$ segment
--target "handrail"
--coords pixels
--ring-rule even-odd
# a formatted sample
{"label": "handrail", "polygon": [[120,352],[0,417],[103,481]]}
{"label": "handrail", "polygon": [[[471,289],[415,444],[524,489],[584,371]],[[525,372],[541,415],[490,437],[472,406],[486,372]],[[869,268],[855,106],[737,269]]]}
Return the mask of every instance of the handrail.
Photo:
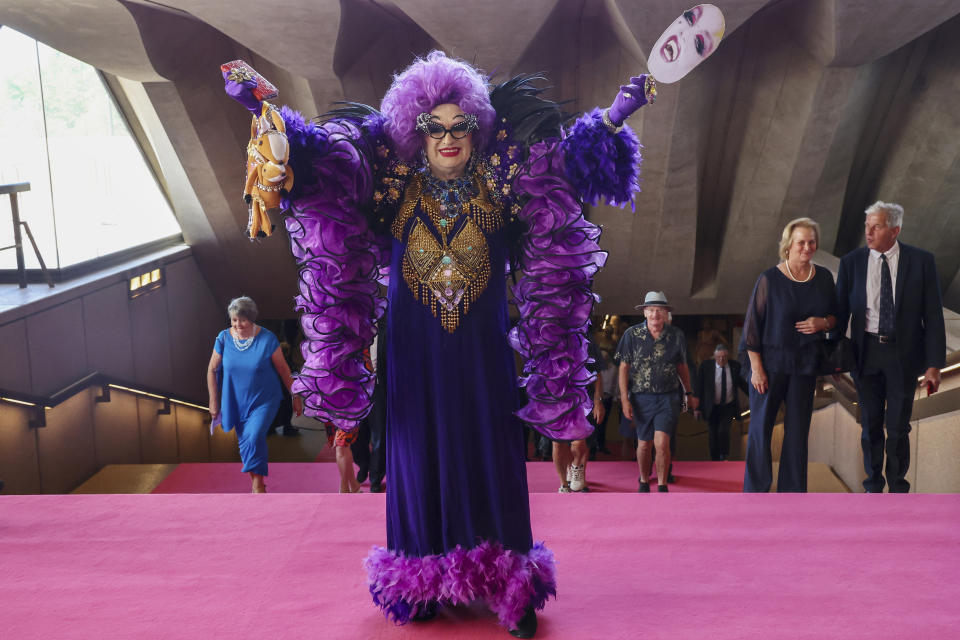
{"label": "handrail", "polygon": [[92,372],[73,382],[48,396],[44,396],[5,389],[0,389],[0,402],[28,407],[33,411],[34,416],[29,423],[30,428],[46,427],[45,411],[53,408],[90,387],[101,387],[101,395],[95,398],[95,402],[110,402],[111,389],[143,397],[148,397],[162,402],[163,406],[158,410],[158,414],[166,415],[171,412],[171,403],[194,408],[206,412],[208,408],[198,401],[149,386],[97,372]]}
{"label": "handrail", "polygon": [[[915,398],[910,420],[918,420],[953,411],[960,407],[960,387],[952,389],[942,390],[931,396],[924,396],[919,392],[920,397]],[[860,411],[858,394],[850,374],[840,374],[825,379],[832,383],[834,390],[833,396],[859,423]],[[960,351],[955,351],[947,355],[945,367],[941,371],[943,380],[960,375]]]}
{"label": "handrail", "polygon": [[[937,392],[932,396],[922,397],[915,400],[911,420],[929,417],[954,410],[960,403],[960,388]],[[822,376],[820,380],[833,386],[832,398],[841,404],[854,418],[858,422],[860,421],[859,406],[859,400],[855,385],[849,372],[830,376]],[[955,351],[947,354],[945,367],[941,371],[943,379],[960,376],[960,351]],[[741,420],[748,420],[751,412],[747,409],[741,412]],[[917,408],[917,403],[921,403],[919,411]],[[923,378],[919,376],[918,381]]]}

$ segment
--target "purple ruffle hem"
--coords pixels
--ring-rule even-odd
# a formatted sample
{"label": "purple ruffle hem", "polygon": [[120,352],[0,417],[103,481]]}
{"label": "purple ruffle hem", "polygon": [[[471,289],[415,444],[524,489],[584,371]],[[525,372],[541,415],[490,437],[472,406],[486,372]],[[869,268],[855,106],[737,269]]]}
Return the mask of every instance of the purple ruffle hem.
{"label": "purple ruffle hem", "polygon": [[374,547],[364,562],[374,603],[381,607],[387,617],[398,624],[405,624],[430,602],[457,605],[483,599],[498,617],[501,624],[508,628],[515,628],[528,606],[542,609],[548,597],[556,595],[556,579],[553,553],[540,541],[526,554],[504,548],[500,543],[485,541],[470,550],[457,546],[447,553],[420,557],[403,555],[382,547]]}

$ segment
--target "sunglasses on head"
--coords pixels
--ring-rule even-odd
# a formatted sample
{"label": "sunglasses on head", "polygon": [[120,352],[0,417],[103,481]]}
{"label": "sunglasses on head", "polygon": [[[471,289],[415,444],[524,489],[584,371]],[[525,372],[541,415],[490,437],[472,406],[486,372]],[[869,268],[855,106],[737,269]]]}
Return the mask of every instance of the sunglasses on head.
{"label": "sunglasses on head", "polygon": [[472,114],[463,114],[462,119],[449,128],[445,127],[434,118],[438,117],[427,113],[420,113],[417,118],[416,129],[432,138],[440,140],[444,138],[448,133],[455,139],[462,139],[470,133],[478,129],[477,117]]}

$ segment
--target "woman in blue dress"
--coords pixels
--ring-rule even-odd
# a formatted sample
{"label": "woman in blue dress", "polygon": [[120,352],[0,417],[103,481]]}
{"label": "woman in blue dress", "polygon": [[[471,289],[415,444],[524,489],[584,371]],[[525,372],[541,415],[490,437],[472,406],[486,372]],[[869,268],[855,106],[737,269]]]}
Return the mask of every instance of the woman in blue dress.
{"label": "woman in blue dress", "polygon": [[[236,430],[243,467],[242,471],[250,474],[253,493],[266,493],[264,477],[268,475],[267,432],[278,410],[282,397],[281,382],[289,391],[294,381],[277,339],[273,333],[256,324],[257,308],[253,300],[247,297],[233,299],[228,307],[231,327],[220,332],[216,339],[207,374],[210,413],[215,422],[218,413],[224,431]],[[302,400],[293,394],[294,411],[299,416],[302,410]]]}
{"label": "woman in blue dress", "polygon": [[750,416],[744,485],[744,492],[768,492],[772,485],[771,437],[780,405],[785,404],[784,431],[777,487],[777,492],[807,492],[808,437],[813,408],[819,353],[818,343],[836,324],[833,274],[811,262],[819,242],[819,225],[808,217],[790,221],[783,230],[779,251],[783,262],[764,271],[757,281],[747,309],[740,348],[749,358],[743,365],[748,368],[750,381]]}

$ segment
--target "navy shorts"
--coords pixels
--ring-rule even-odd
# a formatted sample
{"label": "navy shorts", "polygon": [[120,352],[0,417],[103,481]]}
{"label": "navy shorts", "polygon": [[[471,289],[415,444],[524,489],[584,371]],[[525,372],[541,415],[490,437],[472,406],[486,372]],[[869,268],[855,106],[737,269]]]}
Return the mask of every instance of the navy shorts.
{"label": "navy shorts", "polygon": [[643,441],[653,441],[655,431],[665,432],[672,438],[674,437],[681,407],[681,401],[677,391],[662,393],[631,393],[631,402],[634,412],[634,423],[638,440]]}

